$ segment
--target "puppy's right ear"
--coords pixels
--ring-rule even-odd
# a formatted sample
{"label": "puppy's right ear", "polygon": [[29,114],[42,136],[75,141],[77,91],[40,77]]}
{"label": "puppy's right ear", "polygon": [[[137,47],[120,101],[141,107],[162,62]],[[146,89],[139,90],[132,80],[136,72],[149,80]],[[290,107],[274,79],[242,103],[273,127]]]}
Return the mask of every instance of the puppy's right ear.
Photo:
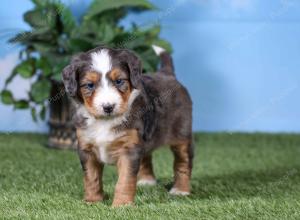
{"label": "puppy's right ear", "polygon": [[76,64],[70,64],[63,69],[62,73],[62,77],[65,88],[65,89],[67,93],[70,97],[75,97],[77,93],[77,86],[78,88],[77,81],[77,71]]}
{"label": "puppy's right ear", "polygon": [[79,71],[81,70],[84,64],[85,63],[83,59],[81,59],[82,54],[76,55],[78,56],[73,57],[71,63],[63,69],[62,73],[62,77],[66,92],[71,97],[75,97],[77,94],[78,87],[78,83],[77,83]]}

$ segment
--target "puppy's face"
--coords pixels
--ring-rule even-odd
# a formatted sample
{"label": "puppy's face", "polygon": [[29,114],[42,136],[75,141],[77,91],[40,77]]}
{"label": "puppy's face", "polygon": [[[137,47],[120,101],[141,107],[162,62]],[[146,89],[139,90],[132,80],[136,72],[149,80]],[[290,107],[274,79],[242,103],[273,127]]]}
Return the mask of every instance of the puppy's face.
{"label": "puppy's face", "polygon": [[76,96],[84,105],[90,114],[91,114],[96,118],[108,118],[122,115],[127,111],[138,92],[139,81],[138,77],[141,73],[141,67],[138,58],[131,52],[124,50],[115,50],[103,48],[96,49],[81,55],[75,59],[73,61],[69,66],[64,69],[63,76],[65,87],[70,96]]}
{"label": "puppy's face", "polygon": [[[85,107],[89,110],[88,111],[96,117],[117,116],[122,114],[127,111],[128,107],[128,102],[133,89],[129,80],[129,74],[124,70],[118,67],[115,67],[108,71],[108,72],[96,70],[86,72],[83,76],[79,81],[80,93],[83,99]],[[94,59],[97,60],[97,58]]]}

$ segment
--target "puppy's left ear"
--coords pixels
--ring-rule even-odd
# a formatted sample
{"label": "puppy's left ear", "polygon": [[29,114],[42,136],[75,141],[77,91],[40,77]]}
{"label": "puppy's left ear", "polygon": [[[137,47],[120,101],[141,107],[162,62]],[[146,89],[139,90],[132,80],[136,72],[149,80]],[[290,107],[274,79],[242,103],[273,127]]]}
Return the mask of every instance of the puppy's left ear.
{"label": "puppy's left ear", "polygon": [[140,59],[132,52],[128,50],[121,50],[120,55],[119,53],[119,58],[122,62],[122,63],[126,64],[129,70],[129,74],[130,80],[131,83],[134,88],[139,89],[141,88],[141,79],[140,79],[142,72],[142,65]]}

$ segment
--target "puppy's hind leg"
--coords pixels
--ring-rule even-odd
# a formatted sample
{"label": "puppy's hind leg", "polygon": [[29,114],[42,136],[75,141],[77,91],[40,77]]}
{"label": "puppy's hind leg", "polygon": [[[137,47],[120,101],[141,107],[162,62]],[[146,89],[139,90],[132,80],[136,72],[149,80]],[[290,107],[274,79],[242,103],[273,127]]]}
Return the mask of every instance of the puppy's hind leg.
{"label": "puppy's hind leg", "polygon": [[190,181],[192,169],[193,149],[191,141],[186,143],[183,143],[171,146],[171,149],[174,155],[174,184],[171,190],[170,189],[170,194],[177,195],[189,195],[190,193]]}
{"label": "puppy's hind leg", "polygon": [[156,184],[156,180],[154,175],[152,163],[152,157],[150,154],[144,157],[143,158],[141,162],[138,174],[138,185],[154,185]]}

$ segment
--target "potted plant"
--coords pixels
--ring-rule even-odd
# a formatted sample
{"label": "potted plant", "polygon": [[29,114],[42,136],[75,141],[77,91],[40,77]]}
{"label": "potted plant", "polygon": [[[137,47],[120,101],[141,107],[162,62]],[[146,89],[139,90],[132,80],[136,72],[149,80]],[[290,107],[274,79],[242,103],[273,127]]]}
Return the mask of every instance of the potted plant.
{"label": "potted plant", "polygon": [[[61,71],[67,65],[74,54],[91,49],[100,45],[105,45],[119,48],[121,47],[130,49],[136,52],[140,56],[145,71],[152,71],[156,69],[158,62],[158,58],[151,49],[151,45],[155,44],[171,50],[170,45],[165,41],[159,38],[160,26],[156,24],[146,28],[141,28],[134,24],[127,30],[120,24],[120,20],[124,18],[128,13],[136,13],[156,9],[153,5],[146,0],[130,0],[122,1],[100,0],[94,0],[86,12],[78,22],[66,6],[58,1],[48,0],[31,0],[34,4],[34,8],[24,14],[24,19],[30,26],[32,30],[20,33],[10,40],[10,43],[18,43],[23,46],[20,52],[20,63],[15,67],[10,76],[6,79],[5,86],[1,92],[1,99],[4,104],[13,105],[15,109],[30,109],[32,117],[34,121],[46,119],[47,111],[49,112],[49,138],[48,145],[52,147],[67,148],[76,148],[76,138],[71,120],[70,107],[70,103],[64,91],[63,85],[61,81]],[[11,82],[17,74],[27,80],[33,80],[27,99],[17,100],[14,97],[12,91],[8,90],[7,85]]]}

